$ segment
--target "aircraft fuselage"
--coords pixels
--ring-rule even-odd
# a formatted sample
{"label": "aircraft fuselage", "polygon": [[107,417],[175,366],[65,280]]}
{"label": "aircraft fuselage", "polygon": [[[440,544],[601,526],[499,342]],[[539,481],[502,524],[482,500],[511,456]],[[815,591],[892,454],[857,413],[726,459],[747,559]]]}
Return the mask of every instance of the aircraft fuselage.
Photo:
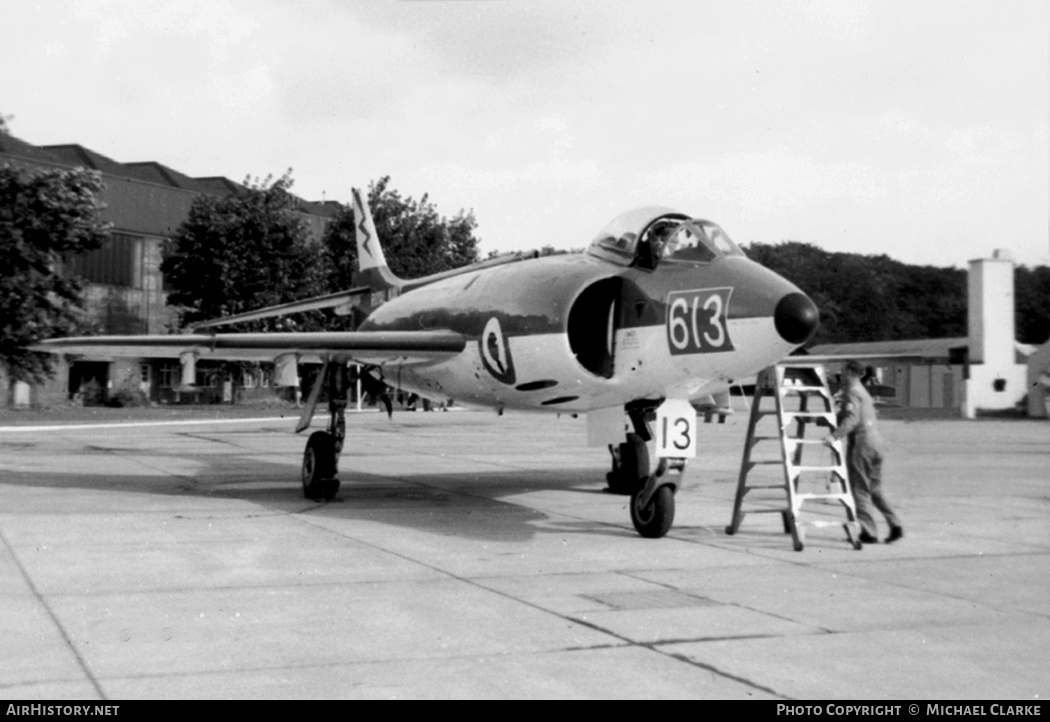
{"label": "aircraft fuselage", "polygon": [[686,398],[719,391],[783,357],[805,339],[784,338],[778,330],[778,305],[786,298],[803,295],[792,283],[743,256],[720,258],[710,263],[670,262],[653,269],[618,267],[590,254],[556,255],[468,273],[421,287],[385,303],[364,322],[361,331],[453,330],[469,339],[462,354],[418,372],[407,367],[388,381],[431,397],[512,408],[580,411],[622,405],[637,399]]}

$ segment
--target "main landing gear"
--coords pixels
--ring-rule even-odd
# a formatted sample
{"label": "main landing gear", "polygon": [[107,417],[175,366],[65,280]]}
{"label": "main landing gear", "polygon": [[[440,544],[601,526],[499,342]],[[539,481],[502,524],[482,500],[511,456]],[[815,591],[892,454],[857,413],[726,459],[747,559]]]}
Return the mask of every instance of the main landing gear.
{"label": "main landing gear", "polygon": [[[341,486],[337,476],[339,459],[345,437],[345,413],[349,383],[348,370],[345,364],[326,364],[322,371],[323,379],[318,382],[317,391],[322,383],[326,385],[329,399],[329,423],[326,431],[315,431],[309,438],[304,452],[302,466],[302,485],[305,498],[317,501],[332,501]],[[313,394],[309,403],[317,403]]]}
{"label": "main landing gear", "polygon": [[659,538],[665,536],[673,524],[675,512],[675,494],[687,460],[674,458],[660,458],[655,471],[651,471],[650,455],[646,442],[653,438],[648,422],[655,418],[654,407],[642,408],[627,408],[635,431],[626,435],[626,441],[616,446],[610,445],[613,469],[606,475],[609,493],[630,495],[630,512],[632,523],[640,535],[647,538]]}

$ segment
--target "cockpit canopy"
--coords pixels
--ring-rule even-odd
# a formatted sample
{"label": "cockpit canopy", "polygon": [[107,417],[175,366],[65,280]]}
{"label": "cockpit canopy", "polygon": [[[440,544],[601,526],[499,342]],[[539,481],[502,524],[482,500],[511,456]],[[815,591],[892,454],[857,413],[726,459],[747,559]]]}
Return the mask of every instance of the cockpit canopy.
{"label": "cockpit canopy", "polygon": [[587,253],[627,266],[631,265],[651,270],[663,263],[708,263],[727,256],[744,256],[743,252],[716,223],[700,219],[695,219],[668,208],[648,207],[623,213],[609,223],[591,243]]}

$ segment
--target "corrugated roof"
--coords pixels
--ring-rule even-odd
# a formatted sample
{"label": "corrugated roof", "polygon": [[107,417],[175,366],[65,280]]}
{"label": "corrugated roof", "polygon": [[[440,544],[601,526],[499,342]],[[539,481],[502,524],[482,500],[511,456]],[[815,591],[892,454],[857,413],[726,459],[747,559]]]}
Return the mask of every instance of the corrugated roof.
{"label": "corrugated roof", "polygon": [[45,150],[21,140],[13,136],[4,134],[0,134],[0,153],[6,154],[29,160],[48,163],[61,163],[60,159]]}
{"label": "corrugated roof", "polygon": [[204,177],[194,179],[198,184],[202,191],[219,195],[225,195],[245,188],[240,184],[236,183],[229,179],[224,177]]}
{"label": "corrugated roof", "polygon": [[41,146],[42,149],[50,153],[64,163],[73,166],[81,166],[114,175],[127,177],[128,173],[122,164],[110,158],[77,144],[63,144],[59,145]]}
{"label": "corrugated roof", "polygon": [[[242,185],[223,177],[192,178],[156,161],[147,161],[128,163],[119,162],[78,144],[63,144],[43,146],[34,146],[13,136],[0,134],[0,153],[33,162],[89,168],[113,176],[152,183],[194,192],[216,195],[225,195],[244,189]],[[306,214],[323,218],[330,218],[336,215],[339,206],[334,202],[299,200],[299,211]]]}
{"label": "corrugated roof", "polygon": [[141,177],[156,183],[194,191],[201,191],[201,183],[158,162],[152,161],[124,163],[125,168],[141,173]]}

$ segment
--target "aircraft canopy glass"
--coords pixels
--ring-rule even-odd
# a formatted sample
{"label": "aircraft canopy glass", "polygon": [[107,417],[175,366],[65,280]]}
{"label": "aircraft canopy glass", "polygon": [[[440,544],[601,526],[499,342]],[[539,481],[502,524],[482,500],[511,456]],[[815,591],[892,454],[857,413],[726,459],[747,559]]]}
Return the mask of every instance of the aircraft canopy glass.
{"label": "aircraft canopy glass", "polygon": [[654,241],[654,246],[661,260],[708,262],[720,257],[745,255],[719,226],[709,221],[695,219],[683,222],[663,233],[659,247],[655,245],[659,241]]}
{"label": "aircraft canopy glass", "polygon": [[652,270],[663,262],[707,263],[722,257],[744,255],[742,251],[717,224],[701,219],[692,219],[685,215],[666,208],[645,208],[623,214],[606,226],[592,242],[589,253],[626,265],[633,265]]}

